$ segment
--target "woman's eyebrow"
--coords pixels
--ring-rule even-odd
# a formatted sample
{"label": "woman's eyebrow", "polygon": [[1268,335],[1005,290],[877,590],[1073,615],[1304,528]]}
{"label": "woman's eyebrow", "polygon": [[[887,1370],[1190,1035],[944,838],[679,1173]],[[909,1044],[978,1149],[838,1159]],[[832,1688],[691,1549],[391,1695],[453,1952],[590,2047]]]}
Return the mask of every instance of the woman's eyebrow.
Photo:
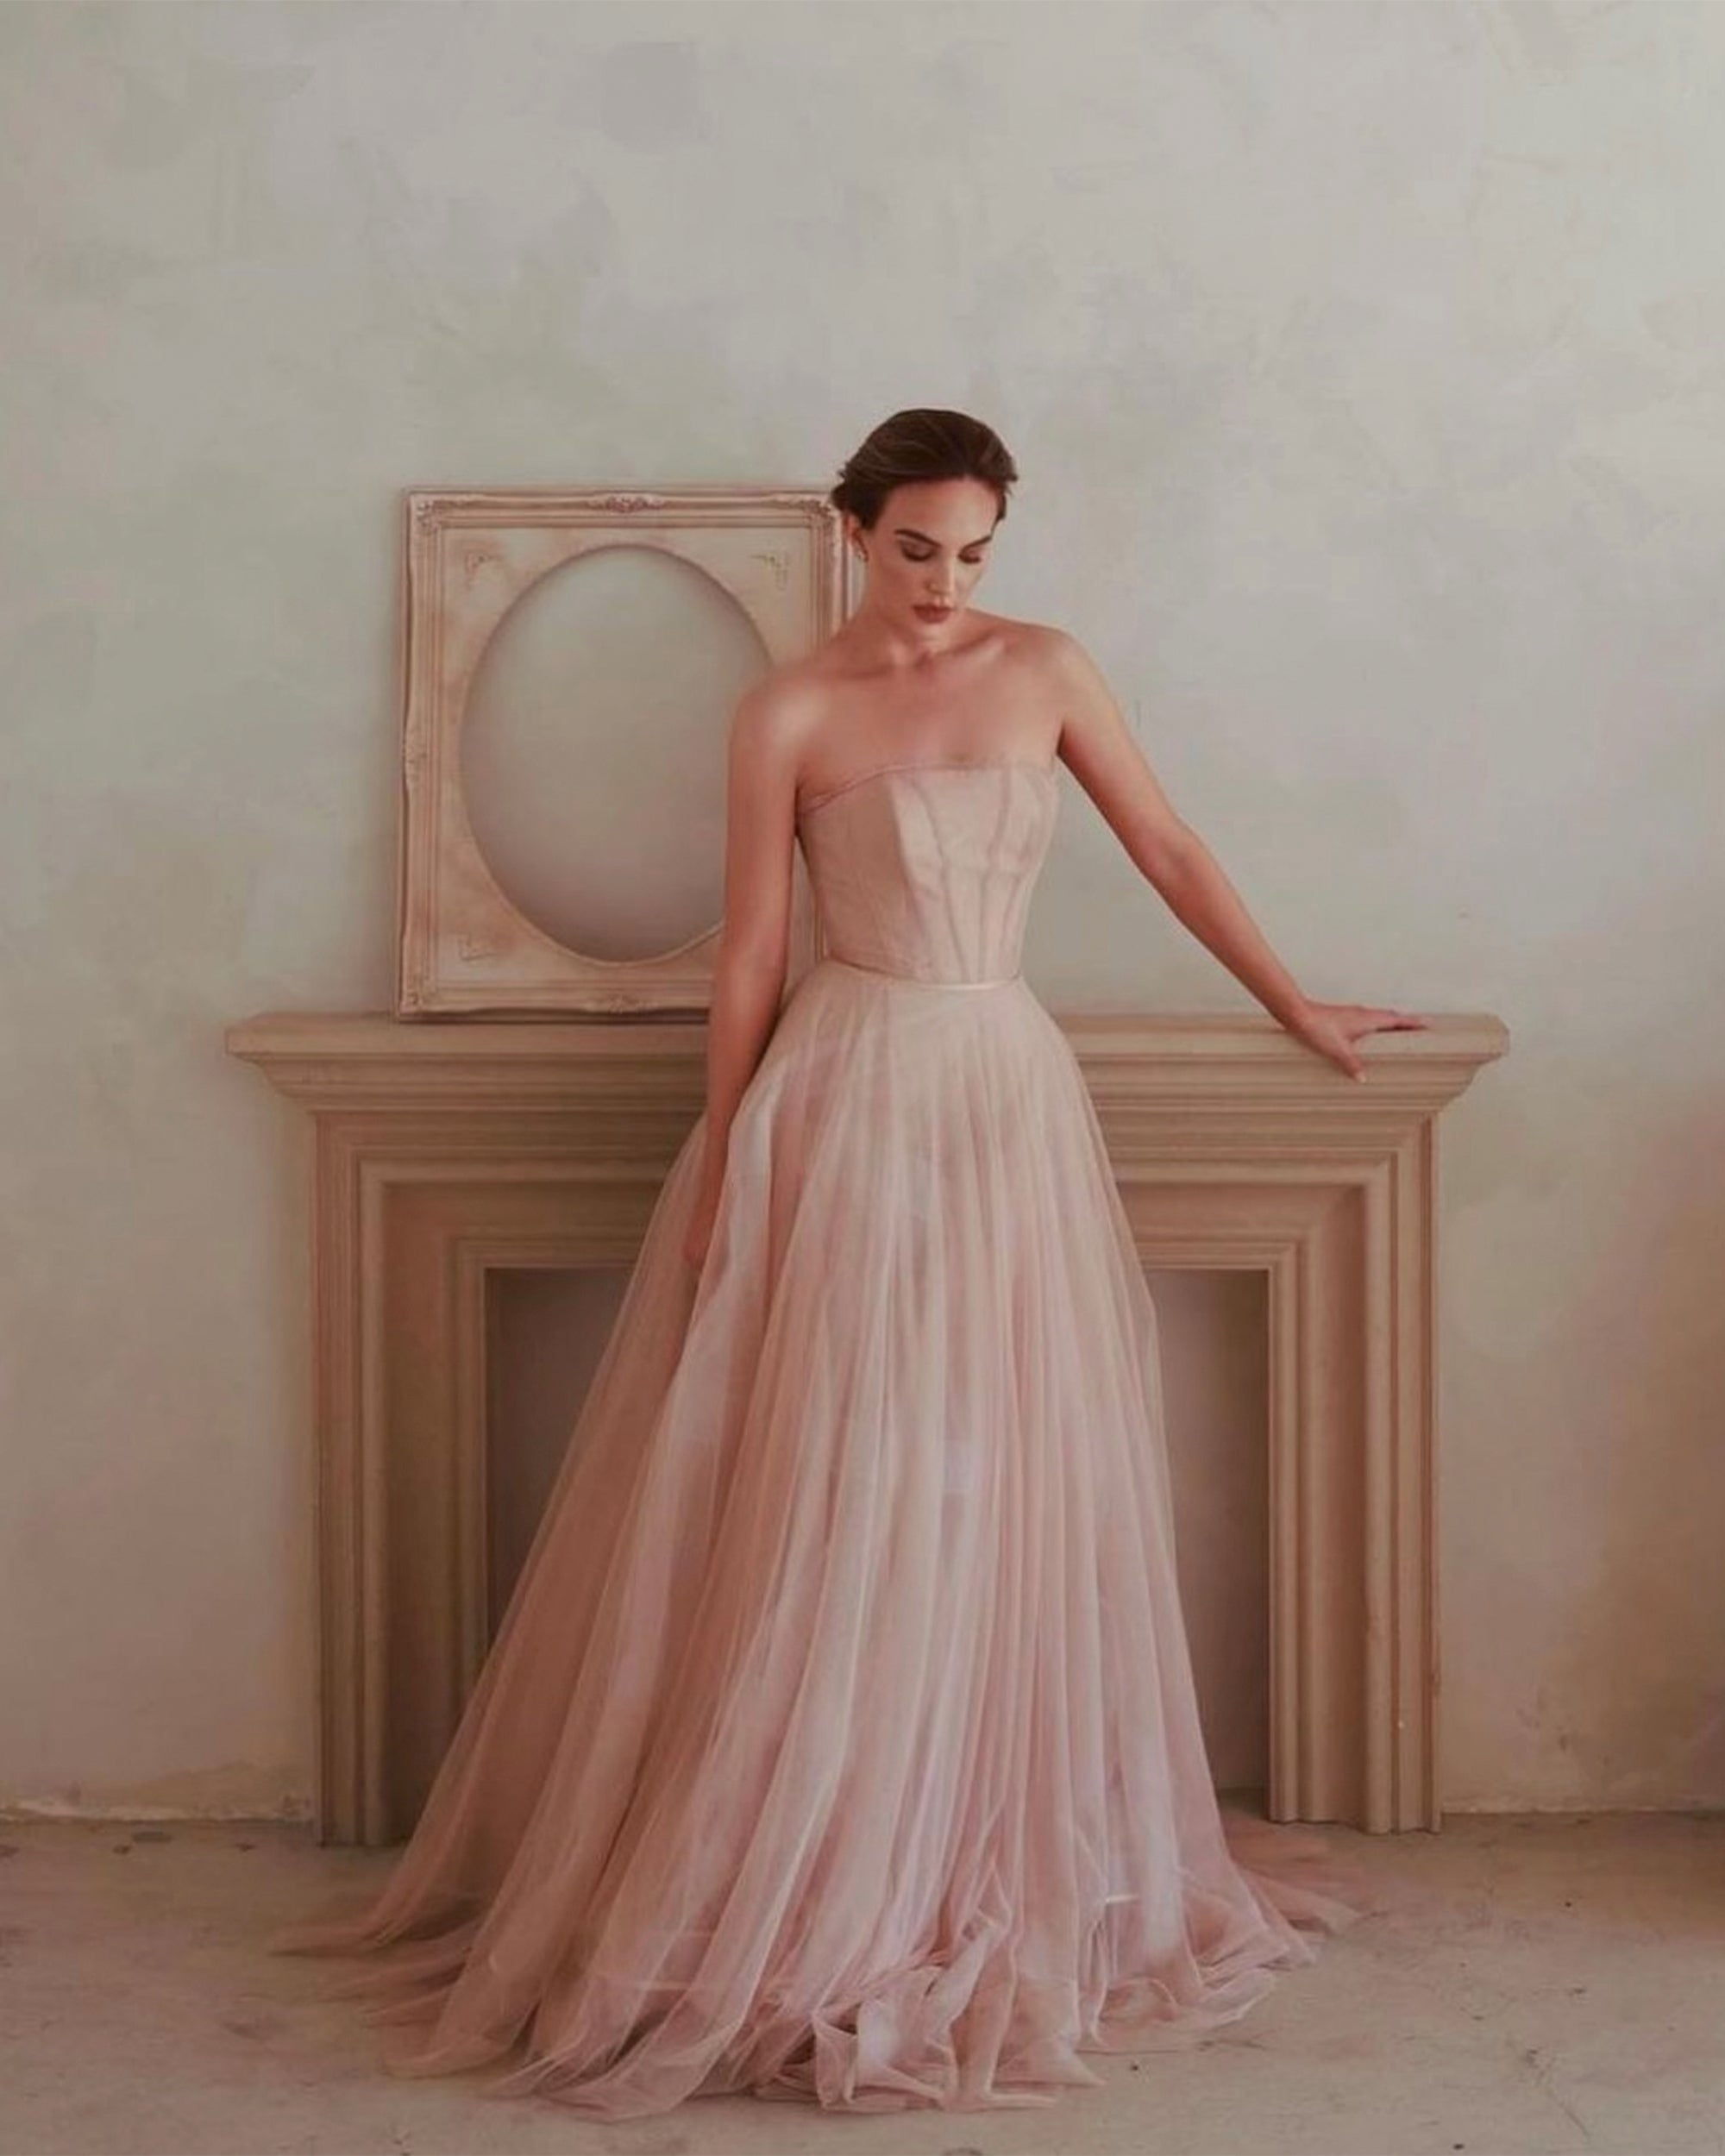
{"label": "woman's eyebrow", "polygon": [[[897,526],[894,530],[895,536],[908,536],[932,545],[939,543],[929,536],[912,528]],[[988,533],[975,540],[967,542],[958,550],[964,551],[969,548],[987,543],[992,537],[992,533]]]}

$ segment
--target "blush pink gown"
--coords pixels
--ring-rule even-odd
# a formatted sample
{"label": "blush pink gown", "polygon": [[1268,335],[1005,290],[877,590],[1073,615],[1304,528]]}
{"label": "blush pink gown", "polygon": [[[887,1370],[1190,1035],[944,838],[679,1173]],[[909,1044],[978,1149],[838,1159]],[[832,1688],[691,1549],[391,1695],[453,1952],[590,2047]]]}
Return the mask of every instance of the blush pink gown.
{"label": "blush pink gown", "polygon": [[409,2030],[388,2071],[436,2075],[503,2061],[485,2093],[537,2093],[603,2117],[663,2112],[688,2097],[737,2090],[850,2110],[1049,2104],[1062,2085],[1099,2083],[1082,2052],[1153,2049],[1232,2022],[1362,1906],[1314,1835],[1220,1812],[1202,1742],[1176,1582],[1156,1319],[1090,1099],[1067,1039],[1019,971],[1026,909],[1057,818],[1058,767],[1000,761],[881,767],[804,805],[799,830],[831,949],[795,985],[734,1118],[714,1234],[698,1276],[681,1250],[699,1175],[703,1117],[663,1183],[619,1313],[507,1612],[412,1835],[369,1907],[275,1934],[271,1950],[369,1957],[325,1996],[373,1998],[364,2018]]}

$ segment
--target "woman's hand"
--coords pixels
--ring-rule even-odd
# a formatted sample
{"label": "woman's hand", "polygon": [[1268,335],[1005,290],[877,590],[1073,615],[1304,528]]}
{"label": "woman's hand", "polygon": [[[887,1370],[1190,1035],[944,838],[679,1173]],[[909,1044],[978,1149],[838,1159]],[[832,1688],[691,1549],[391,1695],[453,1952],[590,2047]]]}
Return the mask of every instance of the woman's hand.
{"label": "woman's hand", "polygon": [[1364,1079],[1364,1062],[1353,1050],[1352,1042],[1377,1031],[1429,1029],[1430,1020],[1424,1016],[1396,1009],[1307,1000],[1294,1017],[1284,1022],[1286,1030],[1310,1048],[1333,1061],[1350,1078]]}
{"label": "woman's hand", "polygon": [[699,1188],[683,1243],[683,1254],[686,1263],[698,1273],[704,1265],[716,1217],[721,1186],[715,1182],[704,1182]]}

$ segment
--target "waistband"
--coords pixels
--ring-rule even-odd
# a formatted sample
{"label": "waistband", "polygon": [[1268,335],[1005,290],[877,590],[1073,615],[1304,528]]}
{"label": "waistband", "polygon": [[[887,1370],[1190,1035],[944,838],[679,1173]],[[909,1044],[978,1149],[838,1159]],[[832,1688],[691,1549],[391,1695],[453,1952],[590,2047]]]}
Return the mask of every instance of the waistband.
{"label": "waistband", "polygon": [[1023,979],[1022,968],[1005,975],[977,980],[941,980],[899,973],[888,968],[873,967],[842,959],[828,952],[818,962],[831,965],[914,987],[944,990],[967,990],[991,988]]}

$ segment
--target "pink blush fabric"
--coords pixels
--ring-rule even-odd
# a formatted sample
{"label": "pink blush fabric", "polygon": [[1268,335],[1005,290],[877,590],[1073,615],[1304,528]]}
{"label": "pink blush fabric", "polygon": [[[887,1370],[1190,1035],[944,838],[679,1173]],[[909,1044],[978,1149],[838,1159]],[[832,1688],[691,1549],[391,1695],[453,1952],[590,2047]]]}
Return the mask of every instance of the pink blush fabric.
{"label": "pink blush fabric", "polygon": [[272,1951],[355,1956],[367,1965],[328,1988],[402,2034],[386,2063],[405,2077],[498,2066],[486,2093],[538,2096],[615,2119],[728,2091],[850,2110],[1044,2105],[1101,2077],[1082,2055],[1185,2043],[1234,2020],[1371,1904],[1315,1835],[1220,1811],[1206,1760],[1178,1594],[1156,1318],[1090,1100],[1069,1043],[1019,970],[1026,915],[1058,812],[1054,768],[1000,762],[882,767],[805,806],[800,830],[831,951],[796,984],[734,1119],[713,1241],[698,1276],[681,1256],[706,1133],[698,1121],[664,1182],[621,1308],[511,1601],[416,1828],[380,1895],[273,1935]]}

